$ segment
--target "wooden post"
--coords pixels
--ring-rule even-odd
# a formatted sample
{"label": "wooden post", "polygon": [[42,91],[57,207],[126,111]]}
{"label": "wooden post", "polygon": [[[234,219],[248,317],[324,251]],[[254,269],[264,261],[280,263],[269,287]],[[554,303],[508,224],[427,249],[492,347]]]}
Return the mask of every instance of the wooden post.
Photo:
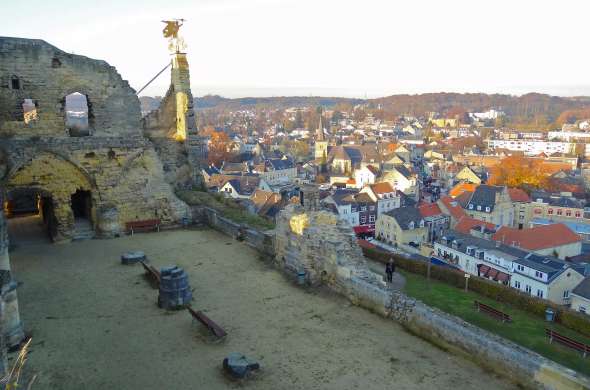
{"label": "wooden post", "polygon": [[470,275],[466,273],[465,276],[465,292],[468,292],[468,283],[470,276]]}

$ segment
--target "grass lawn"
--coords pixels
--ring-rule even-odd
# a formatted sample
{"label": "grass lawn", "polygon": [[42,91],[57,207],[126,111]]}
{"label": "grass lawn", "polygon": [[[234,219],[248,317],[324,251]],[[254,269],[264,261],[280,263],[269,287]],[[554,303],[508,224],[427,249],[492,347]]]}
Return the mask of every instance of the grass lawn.
{"label": "grass lawn", "polygon": [[261,217],[247,212],[244,208],[231,199],[224,198],[221,194],[215,194],[202,191],[190,190],[181,190],[176,192],[180,199],[191,205],[203,205],[214,209],[221,213],[222,216],[231,220],[237,223],[248,225],[252,227],[264,230],[272,229],[275,227],[272,222]]}
{"label": "grass lawn", "polygon": [[[543,319],[514,308],[509,305],[500,303],[472,292],[468,292],[440,282],[432,280],[428,284],[425,277],[400,270],[406,279],[405,292],[410,296],[420,300],[426,304],[456,316],[479,327],[495,333],[536,352],[552,360],[586,375],[590,375],[590,356],[584,359],[581,353],[556,343],[549,344],[548,339],[545,335],[545,328],[550,328],[564,335],[585,343],[590,344],[590,339],[582,336],[571,330],[554,323],[547,323]],[[477,311],[474,307],[474,299],[509,314],[512,318],[513,323],[503,323],[488,315]]]}

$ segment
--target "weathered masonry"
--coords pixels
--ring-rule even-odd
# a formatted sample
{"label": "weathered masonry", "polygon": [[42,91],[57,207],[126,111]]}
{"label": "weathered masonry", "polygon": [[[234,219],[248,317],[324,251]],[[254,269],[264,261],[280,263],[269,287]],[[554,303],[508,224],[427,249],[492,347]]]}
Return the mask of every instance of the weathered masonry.
{"label": "weathered masonry", "polygon": [[[97,236],[108,237],[116,235],[122,230],[126,222],[159,218],[163,224],[172,224],[189,214],[187,206],[174,195],[173,186],[178,184],[176,175],[167,178],[162,161],[172,164],[177,155],[185,156],[183,186],[193,180],[196,167],[189,167],[188,136],[181,139],[170,139],[166,148],[155,148],[151,140],[144,136],[139,101],[134,91],[112,66],[103,61],[66,53],[43,41],[0,37],[0,187],[5,196],[4,211],[10,213],[19,207],[36,207],[54,241],[66,241],[77,237],[78,231],[92,229]],[[175,124],[182,115],[183,126],[192,130],[195,126],[190,89],[185,99],[173,107]],[[185,77],[188,83],[188,64],[186,64]],[[179,82],[179,86],[186,88],[188,84]],[[175,101],[183,100],[175,94]],[[172,156],[166,153],[174,148]],[[162,138],[169,135],[162,132]]]}

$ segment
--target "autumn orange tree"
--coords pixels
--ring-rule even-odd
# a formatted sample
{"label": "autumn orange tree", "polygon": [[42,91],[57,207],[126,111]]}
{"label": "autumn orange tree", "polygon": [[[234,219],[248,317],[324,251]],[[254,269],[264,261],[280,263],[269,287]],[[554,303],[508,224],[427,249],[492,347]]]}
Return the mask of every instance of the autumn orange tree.
{"label": "autumn orange tree", "polygon": [[230,156],[230,151],[232,144],[228,136],[225,132],[220,131],[216,131],[211,133],[210,140],[208,147],[208,159],[209,163],[218,166],[220,166],[223,161],[227,161]]}
{"label": "autumn orange tree", "polygon": [[505,185],[509,187],[526,188],[542,188],[547,186],[548,182],[548,177],[543,171],[542,160],[535,160],[520,156],[510,156],[503,159],[501,163],[491,169],[491,174],[489,184],[496,185]]}

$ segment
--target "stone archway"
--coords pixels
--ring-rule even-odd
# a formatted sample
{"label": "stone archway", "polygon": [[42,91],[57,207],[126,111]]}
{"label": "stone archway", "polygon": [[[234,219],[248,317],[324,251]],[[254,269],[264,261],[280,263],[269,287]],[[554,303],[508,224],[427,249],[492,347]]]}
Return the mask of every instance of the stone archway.
{"label": "stone archway", "polygon": [[77,223],[72,203],[72,196],[82,192],[88,195],[89,204],[87,214],[89,222],[95,221],[95,206],[98,194],[88,174],[75,164],[55,154],[48,152],[42,152],[23,164],[11,170],[6,181],[6,187],[7,191],[26,188],[42,192],[50,196],[52,204],[51,210],[55,225],[50,231],[53,241],[66,241],[75,238]]}

